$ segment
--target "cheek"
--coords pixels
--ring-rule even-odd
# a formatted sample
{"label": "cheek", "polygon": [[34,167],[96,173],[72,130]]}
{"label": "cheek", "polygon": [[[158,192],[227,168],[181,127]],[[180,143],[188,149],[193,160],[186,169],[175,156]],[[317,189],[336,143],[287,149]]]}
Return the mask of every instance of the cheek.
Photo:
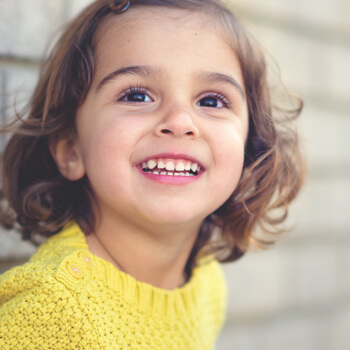
{"label": "cheek", "polygon": [[126,184],[128,180],[128,170],[130,167],[134,146],[137,141],[136,135],[130,125],[125,125],[119,122],[112,122],[107,124],[96,127],[92,127],[86,135],[83,144],[83,155],[86,172],[93,188],[97,189],[102,186],[118,187],[118,184],[122,183]]}
{"label": "cheek", "polygon": [[220,133],[216,134],[221,136],[216,138],[215,147],[214,153],[215,161],[219,163],[222,166],[227,168],[227,171],[232,171],[236,173],[240,169],[242,168],[244,159],[245,141],[246,139],[245,132],[238,128],[229,127],[225,128],[221,128]]}
{"label": "cheek", "polygon": [[220,160],[220,181],[226,185],[221,185],[228,194],[229,196],[234,191],[240,179],[243,170],[244,158],[244,148],[239,145],[239,146],[230,152],[225,152]]}
{"label": "cheek", "polygon": [[233,193],[241,177],[244,161],[245,139],[245,133],[240,132],[235,129],[230,130],[228,127],[226,130],[222,130],[221,136],[215,144],[214,157],[215,166],[217,167],[216,177],[215,182],[218,189],[221,189],[221,194],[224,198],[224,201]]}
{"label": "cheek", "polygon": [[140,131],[135,123],[127,122],[120,118],[116,118],[108,122],[97,125],[92,125],[86,133],[83,141],[85,153],[85,161],[88,163],[93,162],[95,166],[99,164],[101,165],[114,159],[118,159],[123,154],[125,159],[132,155],[129,153],[131,152],[137,139],[137,135]]}

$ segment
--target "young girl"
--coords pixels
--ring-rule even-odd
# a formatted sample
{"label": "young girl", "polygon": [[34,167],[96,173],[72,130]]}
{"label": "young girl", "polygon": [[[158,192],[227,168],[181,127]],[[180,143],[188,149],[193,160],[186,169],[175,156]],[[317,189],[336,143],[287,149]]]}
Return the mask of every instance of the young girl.
{"label": "young girl", "polygon": [[260,50],[231,12],[218,0],[148,0],[118,1],[96,0],[70,23],[45,63],[28,112],[2,130],[14,132],[3,154],[1,219],[4,226],[20,228],[24,239],[34,239],[34,234],[49,237],[29,262],[2,275],[0,281],[0,349],[212,349],[223,322],[226,296],[224,280],[218,262],[233,261],[241,257],[251,244],[260,241],[251,234],[259,227],[272,233],[285,217],[288,205],[298,192],[302,179],[302,163],[296,136],[288,126],[288,120],[299,113],[299,107],[279,123],[270,96],[267,85],[265,61]]}

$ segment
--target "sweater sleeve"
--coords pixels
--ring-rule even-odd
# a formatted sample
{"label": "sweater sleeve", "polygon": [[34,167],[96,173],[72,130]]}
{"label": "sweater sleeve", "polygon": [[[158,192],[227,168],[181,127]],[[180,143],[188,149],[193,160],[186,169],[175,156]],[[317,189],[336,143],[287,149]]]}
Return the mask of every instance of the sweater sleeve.
{"label": "sweater sleeve", "polygon": [[9,271],[0,278],[0,349],[8,350],[35,349],[95,349],[96,347],[86,340],[93,339],[97,340],[97,336],[69,289],[60,282],[50,273],[44,273],[34,266],[21,266]]}

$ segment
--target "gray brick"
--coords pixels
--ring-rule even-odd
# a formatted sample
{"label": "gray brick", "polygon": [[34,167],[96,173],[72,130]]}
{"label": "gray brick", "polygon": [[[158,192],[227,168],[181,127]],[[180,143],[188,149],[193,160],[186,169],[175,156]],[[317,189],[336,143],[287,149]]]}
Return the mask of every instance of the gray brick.
{"label": "gray brick", "polygon": [[[337,266],[335,274],[336,275],[337,283],[339,291],[339,300],[346,300],[350,303],[350,280],[349,276],[350,266],[350,245],[345,245],[345,244],[337,247]],[[349,308],[349,318],[350,316],[350,306]]]}
{"label": "gray brick", "polygon": [[[334,349],[330,346],[330,342],[331,333],[330,329],[336,323],[329,321],[327,317],[318,317],[308,314],[301,315],[296,313],[290,312],[279,316],[278,318],[257,319],[243,325],[238,322],[234,324],[227,323],[224,328],[220,336],[217,346],[217,350],[230,350],[234,349],[245,350],[281,350],[279,349],[293,350],[297,349],[304,350],[327,350]],[[344,327],[343,320],[340,320],[339,326]]]}
{"label": "gray brick", "polygon": [[[1,83],[0,92],[0,120],[3,125],[6,121],[13,120],[16,114],[22,111],[23,107],[27,104],[35,86],[37,81],[37,69],[33,66],[29,65],[25,66],[6,64],[0,66],[0,85]],[[2,150],[9,136],[8,134],[2,134],[0,137],[0,149]]]}
{"label": "gray brick", "polygon": [[18,56],[33,59],[37,59],[41,57],[47,42],[53,32],[62,24],[64,12],[65,0],[33,0],[29,1],[21,0],[3,1],[1,2],[0,21],[0,37],[2,38],[0,42],[0,54],[8,56]]}
{"label": "gray brick", "polygon": [[[349,82],[350,78],[350,45],[347,45],[347,47],[340,47],[334,44],[329,48],[330,53],[329,80],[325,83],[330,86],[332,93],[349,102],[350,90]],[[349,26],[349,44],[350,42],[350,24]],[[348,118],[350,115],[350,110],[348,110]]]}
{"label": "gray brick", "polygon": [[243,13],[243,15],[249,11],[249,12],[253,11],[258,14],[263,13],[268,13],[269,15],[282,16],[293,16],[293,14],[296,10],[296,4],[288,1],[269,0],[262,2],[254,0],[233,0],[228,2],[233,5],[231,6],[238,11]]}
{"label": "gray brick", "polygon": [[350,88],[347,83],[348,79],[345,77],[350,77],[350,68],[348,63],[350,59],[350,50],[349,46],[343,47],[336,42],[331,44],[326,41],[315,40],[312,38],[288,31],[288,32],[266,25],[254,23],[250,25],[251,30],[273,60],[269,60],[272,74],[272,79],[275,83],[279,78],[273,75],[279,75],[278,68],[274,67],[276,61],[280,70],[283,83],[292,91],[302,96],[312,95],[330,99],[336,97],[347,101],[350,93]]}
{"label": "gray brick", "polygon": [[3,93],[3,104],[6,109],[4,115],[5,119],[6,119],[14,115],[14,111],[15,105],[17,110],[21,110],[28,101],[38,80],[38,69],[34,66],[24,66],[7,64],[0,66],[0,69]]}
{"label": "gray brick", "polygon": [[329,234],[329,242],[336,240],[337,235],[343,236],[350,226],[350,216],[347,214],[349,206],[350,190],[350,184],[347,177],[322,178],[320,179],[316,178],[310,179],[304,187],[297,201],[291,210],[290,217],[291,222],[297,223],[296,229],[301,234],[317,237],[317,234]]}
{"label": "gray brick", "polygon": [[290,257],[289,267],[295,271],[293,274],[295,278],[294,281],[290,278],[284,282],[290,294],[291,299],[296,299],[299,305],[304,305],[308,307],[320,307],[334,301],[341,293],[338,283],[337,274],[337,250],[335,246],[318,246],[316,241],[314,247],[310,246],[300,249],[298,253]]}
{"label": "gray brick", "polygon": [[[34,87],[37,81],[37,69],[32,66],[21,66],[8,64],[0,65],[0,121],[3,125],[6,121],[13,120],[15,117],[16,111],[20,112],[27,102],[31,95]],[[8,134],[0,134],[0,149],[3,149],[9,136]]]}
{"label": "gray brick", "polygon": [[[0,67],[1,88],[0,93],[2,103],[1,104],[1,121],[2,123],[14,116],[14,106],[16,103],[16,109],[20,110],[28,99],[37,80],[37,70],[33,67],[23,67],[9,64],[5,64]],[[0,260],[26,258],[30,256],[35,250],[28,242],[24,242],[20,239],[19,235],[14,232],[9,232],[0,230],[0,239],[1,243],[0,248]],[[2,134],[1,142],[3,147],[4,138]]]}
{"label": "gray brick", "polygon": [[16,259],[27,258],[31,256],[35,252],[36,248],[28,242],[23,241],[18,233],[13,231],[4,231],[3,228],[0,232],[0,243],[1,241],[0,249],[0,260],[12,260]]}
{"label": "gray brick", "polygon": [[335,314],[330,316],[330,338],[331,344],[329,349],[334,350],[349,350],[350,338],[349,326],[350,324],[350,303],[346,304],[348,305],[343,305],[340,311]]}
{"label": "gray brick", "polygon": [[6,78],[5,73],[1,66],[0,67],[0,120],[4,120],[5,107],[7,103],[6,100]]}
{"label": "gray brick", "polygon": [[243,326],[239,325],[234,325],[226,324],[218,340],[216,348],[218,350],[231,350],[235,349],[242,350],[267,350],[264,341],[265,337],[261,328],[254,325]]}
{"label": "gray brick", "polygon": [[350,2],[346,0],[338,1],[338,25],[345,29],[343,30],[348,33],[350,32],[349,14],[350,12]]}
{"label": "gray brick", "polygon": [[279,281],[283,285],[282,292],[285,298],[285,302],[283,306],[286,310],[296,308],[300,310],[307,310],[312,314],[316,312],[322,314],[326,312],[327,308],[336,308],[340,300],[346,300],[350,302],[350,284],[348,280],[348,271],[350,267],[350,245],[342,242],[336,242],[328,243],[324,240],[319,240],[316,234],[314,240],[309,242],[300,242],[300,246],[283,247],[278,247],[284,257],[283,266],[283,276]]}
{"label": "gray brick", "polygon": [[244,13],[254,13],[256,16],[267,17],[267,20],[276,17],[278,21],[290,21],[296,25],[304,23],[308,26],[320,27],[321,26],[343,30],[344,32],[349,31],[350,27],[347,14],[348,14],[350,9],[349,2],[346,0],[336,0],[332,1],[324,0],[299,0],[291,2],[287,0],[267,0],[263,2],[255,0],[235,0],[230,2],[241,11]]}
{"label": "gray brick", "polygon": [[69,1],[67,4],[67,19],[70,19],[74,17],[79,14],[80,11],[87,6],[92,3],[92,0],[75,0],[73,1]]}
{"label": "gray brick", "polygon": [[266,350],[296,350],[294,349],[302,350],[330,350],[326,343],[328,336],[325,332],[326,331],[323,320],[315,317],[301,317],[298,315],[290,314],[272,322],[266,327]]}
{"label": "gray brick", "polygon": [[304,111],[298,121],[303,144],[306,151],[307,160],[310,167],[319,169],[328,167],[328,173],[331,174],[331,169],[333,169],[335,177],[339,177],[337,165],[350,165],[349,151],[350,147],[347,147],[350,130],[350,118],[347,114],[329,110],[325,110],[319,107],[308,104],[308,101],[306,100]]}
{"label": "gray brick", "polygon": [[283,263],[284,258],[276,248],[268,252],[258,253],[250,253],[241,260],[233,264],[225,266],[226,274],[228,278],[228,285],[230,293],[228,308],[228,312],[229,318],[237,320],[247,317],[260,317],[269,313],[278,312],[283,306],[285,302],[282,292],[283,288],[282,281],[284,272]]}
{"label": "gray brick", "polygon": [[301,242],[299,246],[288,246],[288,238],[279,239],[285,241],[283,245],[278,244],[268,251],[257,253],[250,253],[240,261],[231,265],[227,265],[225,269],[228,280],[230,295],[228,309],[228,319],[239,324],[243,320],[261,319],[274,317],[294,309],[310,310],[311,314],[316,310],[322,311],[325,307],[331,307],[339,300],[350,300],[350,284],[347,277],[350,266],[350,244],[346,246],[339,243],[328,244],[324,242],[318,243],[316,235],[314,244],[305,244]]}
{"label": "gray brick", "polygon": [[349,22],[344,22],[345,16],[342,10],[343,6],[349,1],[345,0],[337,0],[333,1],[323,0],[311,0],[305,1],[299,0],[296,4],[296,15],[299,21],[310,23],[316,26],[324,26],[347,29],[350,30]]}

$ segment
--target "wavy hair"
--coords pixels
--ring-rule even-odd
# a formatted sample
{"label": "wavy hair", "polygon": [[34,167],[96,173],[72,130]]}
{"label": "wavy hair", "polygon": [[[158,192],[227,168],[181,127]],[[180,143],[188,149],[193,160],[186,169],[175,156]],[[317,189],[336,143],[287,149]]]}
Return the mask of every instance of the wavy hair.
{"label": "wavy hair", "polygon": [[[67,27],[41,68],[39,81],[26,110],[18,114],[15,121],[3,127],[0,131],[13,133],[4,151],[2,161],[2,179],[0,221],[7,229],[16,226],[21,230],[24,239],[31,239],[34,233],[47,236],[57,233],[69,220],[76,220],[86,234],[94,230],[95,220],[92,210],[92,192],[86,177],[78,181],[70,182],[61,175],[49,151],[49,139],[75,131],[75,113],[85,100],[94,76],[95,64],[95,34],[100,24],[111,12],[111,0],[97,0],[85,9]],[[133,0],[131,6],[156,6],[183,9],[197,13],[203,13],[214,19],[228,37],[239,61],[244,80],[249,113],[249,132],[245,152],[244,168],[239,184],[228,200],[204,221],[186,267],[188,273],[192,270],[198,256],[213,254],[222,262],[233,261],[241,257],[252,243],[266,246],[271,240],[258,238],[254,233],[259,229],[266,233],[280,232],[280,225],[286,217],[288,206],[300,189],[304,172],[304,164],[297,135],[293,128],[293,120],[301,112],[302,102],[296,98],[297,105],[290,109],[278,107],[273,102],[267,79],[267,66],[262,50],[232,12],[218,0]]]}

